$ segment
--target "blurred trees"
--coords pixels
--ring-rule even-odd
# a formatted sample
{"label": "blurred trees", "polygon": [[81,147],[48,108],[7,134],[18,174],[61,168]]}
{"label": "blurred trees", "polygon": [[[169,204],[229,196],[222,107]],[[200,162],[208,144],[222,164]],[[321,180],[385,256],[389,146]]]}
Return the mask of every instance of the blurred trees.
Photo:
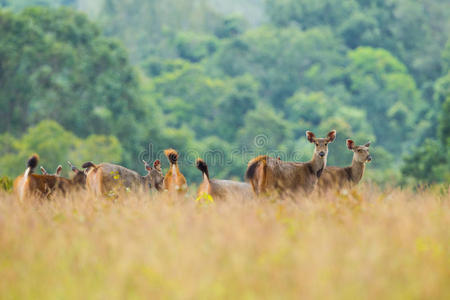
{"label": "blurred trees", "polygon": [[83,137],[92,133],[114,135],[122,142],[126,150],[123,159],[132,165],[132,157],[137,155],[142,127],[147,121],[142,110],[143,105],[138,96],[138,83],[135,72],[129,64],[126,51],[117,41],[101,36],[99,28],[87,19],[85,15],[66,8],[52,10],[41,8],[29,8],[18,14],[0,11],[0,63],[1,67],[0,78],[0,133],[5,131],[15,135],[44,119],[53,119],[76,134]]}
{"label": "blurred trees", "polygon": [[64,169],[70,170],[65,162],[69,160],[80,167],[83,162],[91,161],[102,162],[100,161],[117,162],[122,161],[123,148],[117,138],[113,136],[91,135],[84,139],[79,138],[71,132],[66,130],[60,125],[54,121],[44,120],[29,128],[22,136],[16,138],[7,133],[0,135],[0,168],[3,174],[7,174],[12,176],[16,176],[25,170],[27,159],[34,153],[38,153],[40,157],[40,164],[42,164],[49,170],[55,169],[59,164],[63,165]]}
{"label": "blurred trees", "polygon": [[[114,0],[90,1],[70,0],[16,1],[0,0],[0,6],[11,7],[16,13],[0,10],[0,153],[12,162],[9,166],[3,158],[2,173],[14,174],[31,150],[52,151],[38,141],[20,150],[17,145],[26,144],[22,132],[49,118],[58,122],[52,130],[84,143],[84,148],[72,145],[60,156],[44,157],[52,162],[64,159],[101,161],[107,160],[120,161],[128,167],[141,168],[139,159],[153,160],[157,154],[166,168],[168,164],[159,151],[168,147],[175,147],[181,154],[181,167],[189,180],[200,181],[201,175],[193,166],[196,156],[203,156],[210,165],[210,174],[225,178],[242,178],[249,155],[285,153],[284,159],[309,160],[312,147],[304,138],[306,129],[322,136],[332,129],[338,130],[337,139],[330,147],[329,165],[348,165],[353,154],[345,148],[345,139],[352,138],[359,145],[372,140],[373,161],[368,169],[368,177],[378,182],[440,182],[448,180],[449,158],[450,44],[447,40],[450,29],[450,4],[443,0],[403,0],[381,1],[347,0],[254,0],[250,1],[184,0]],[[63,5],[85,9],[97,24],[72,9],[25,8],[30,5],[57,7]],[[260,16],[263,1],[267,15]]]}
{"label": "blurred trees", "polygon": [[405,63],[420,86],[439,77],[441,67],[439,58],[441,50],[448,38],[448,32],[450,28],[450,2],[443,0],[403,0],[381,1],[351,0],[286,0],[282,1],[272,0],[267,0],[267,12],[275,24],[279,26],[290,26],[293,22],[303,29],[322,26],[328,26],[333,29],[335,34],[341,36],[347,46],[352,49],[362,46],[368,46],[376,48],[384,48]]}
{"label": "blurred trees", "polygon": [[435,84],[432,108],[428,114],[432,123],[431,130],[428,131],[428,135],[424,137],[424,141],[422,145],[416,148],[409,154],[405,158],[402,172],[405,177],[404,181],[410,181],[412,179],[427,183],[440,182],[450,182],[450,71],[449,67],[450,49],[450,40],[442,54],[443,73],[446,74],[438,79]]}
{"label": "blurred trees", "polygon": [[415,136],[419,136],[426,125],[420,122],[420,114],[425,110],[425,104],[422,100],[413,78],[407,72],[406,67],[402,64],[386,50],[361,47],[349,52],[348,56],[350,60],[347,70],[349,89],[352,94],[350,103],[356,107],[363,108],[367,111],[367,121],[372,125],[378,142],[390,151],[402,151],[415,143]]}
{"label": "blurred trees", "polygon": [[[337,74],[337,69],[345,63],[344,49],[327,28],[303,31],[295,27],[283,28],[265,27],[248,31],[242,36],[227,42],[222,50],[218,51],[212,59],[224,74],[231,76],[237,76],[248,73],[252,74],[261,84],[260,94],[271,101],[275,105],[280,105],[286,98],[291,96],[298,88],[305,88],[317,90],[326,88]],[[318,78],[320,73],[320,81]]]}

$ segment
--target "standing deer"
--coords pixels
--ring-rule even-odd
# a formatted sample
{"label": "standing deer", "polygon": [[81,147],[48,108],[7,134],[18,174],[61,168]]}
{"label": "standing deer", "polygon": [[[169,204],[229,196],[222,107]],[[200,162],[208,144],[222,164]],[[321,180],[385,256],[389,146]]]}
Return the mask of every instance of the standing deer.
{"label": "standing deer", "polygon": [[326,166],[328,150],[328,144],[334,141],[336,137],[336,131],[333,130],[328,133],[326,138],[318,138],[311,132],[307,130],[306,135],[309,142],[315,144],[315,150],[312,159],[308,162],[286,162],[279,159],[266,156],[260,156],[255,158],[248,163],[248,167],[245,176],[250,182],[254,191],[257,195],[268,192],[275,191],[285,194],[289,194],[294,195],[298,193],[306,195],[310,194],[314,189],[319,177]]}
{"label": "standing deer", "polygon": [[370,141],[364,145],[356,146],[353,140],[348,139],[346,142],[348,149],[354,152],[351,166],[343,167],[327,166],[318,182],[318,187],[320,192],[323,192],[331,188],[350,188],[359,183],[363,176],[366,162],[370,162],[372,158],[369,152]]}
{"label": "standing deer", "polygon": [[21,202],[26,198],[32,197],[43,198],[48,198],[55,192],[60,192],[64,195],[68,192],[84,186],[85,180],[85,176],[84,172],[77,173],[72,180],[55,175],[49,175],[47,174],[41,175],[33,173],[38,163],[39,159],[38,155],[35,154],[28,160],[26,169],[23,175],[17,177],[14,182],[14,191]]}
{"label": "standing deer", "polygon": [[164,178],[164,189],[171,193],[176,192],[179,194],[185,194],[187,191],[187,184],[184,175],[180,172],[177,161],[178,161],[178,153],[173,149],[166,149],[164,152],[169,161],[170,165],[169,169]]}
{"label": "standing deer", "polygon": [[143,160],[144,165],[146,169],[148,172],[147,177],[148,175],[148,179],[151,188],[155,188],[158,192],[163,190],[164,176],[162,173],[161,167],[161,163],[159,160],[155,160],[153,167],[153,168],[145,161]]}
{"label": "standing deer", "polygon": [[89,191],[98,196],[105,195],[112,191],[118,190],[123,191],[127,189],[135,191],[142,189],[146,190],[150,188],[158,189],[162,186],[163,176],[161,172],[159,159],[154,164],[154,170],[144,161],[144,165],[148,173],[146,176],[142,176],[134,171],[119,165],[108,163],[103,163],[96,165],[91,162],[87,162],[82,165],[83,168],[88,168],[86,182]]}
{"label": "standing deer", "polygon": [[240,182],[229,180],[210,179],[208,169],[207,163],[198,157],[196,164],[197,168],[201,171],[203,176],[203,180],[199,187],[197,192],[197,196],[200,197],[205,194],[211,195],[215,199],[226,199],[232,196],[236,196],[244,198],[249,199],[253,198],[253,194],[251,185],[247,183]]}

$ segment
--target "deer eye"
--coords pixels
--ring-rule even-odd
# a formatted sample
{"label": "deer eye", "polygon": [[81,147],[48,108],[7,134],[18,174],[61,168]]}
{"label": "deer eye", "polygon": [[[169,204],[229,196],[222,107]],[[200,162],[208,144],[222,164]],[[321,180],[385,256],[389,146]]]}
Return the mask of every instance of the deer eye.
{"label": "deer eye", "polygon": [[362,150],[360,149],[358,149],[358,152],[362,152]]}
{"label": "deer eye", "polygon": [[329,145],[327,144],[329,143],[325,143],[325,146]]}
{"label": "deer eye", "polygon": [[315,143],[316,146],[318,146],[318,143]]}

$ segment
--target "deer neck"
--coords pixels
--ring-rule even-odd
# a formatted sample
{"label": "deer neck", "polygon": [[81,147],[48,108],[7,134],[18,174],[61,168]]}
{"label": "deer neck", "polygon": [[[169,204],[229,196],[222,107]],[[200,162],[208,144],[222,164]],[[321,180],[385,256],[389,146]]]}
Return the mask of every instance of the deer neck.
{"label": "deer neck", "polygon": [[353,182],[357,183],[361,180],[364,173],[365,167],[365,163],[357,161],[358,160],[354,159],[352,160],[351,171],[351,178]]}
{"label": "deer neck", "polygon": [[327,161],[327,156],[321,157],[315,153],[314,154],[312,159],[310,162],[312,169],[312,170],[317,177],[321,177],[319,176],[321,175],[323,170],[325,169]]}

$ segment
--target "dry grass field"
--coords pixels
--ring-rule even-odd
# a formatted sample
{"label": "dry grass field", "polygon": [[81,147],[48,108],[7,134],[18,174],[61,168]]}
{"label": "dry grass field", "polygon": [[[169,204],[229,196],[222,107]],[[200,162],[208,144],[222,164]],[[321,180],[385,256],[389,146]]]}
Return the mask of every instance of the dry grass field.
{"label": "dry grass field", "polygon": [[438,187],[419,191],[392,189],[382,191],[372,186],[363,186],[356,190],[294,201],[232,199],[219,203],[196,202],[194,198],[176,201],[164,196],[131,196],[118,200],[96,199],[80,194],[41,203],[18,203],[11,194],[0,194],[0,299],[362,299],[450,299],[450,195],[448,190]]}

